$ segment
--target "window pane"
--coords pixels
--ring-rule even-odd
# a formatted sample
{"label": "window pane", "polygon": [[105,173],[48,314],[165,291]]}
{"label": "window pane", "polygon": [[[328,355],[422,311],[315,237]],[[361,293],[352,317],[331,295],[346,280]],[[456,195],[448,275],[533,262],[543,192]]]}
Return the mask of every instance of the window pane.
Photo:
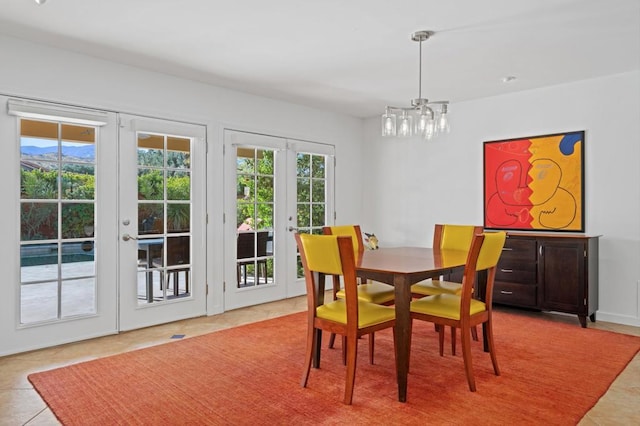
{"label": "window pane", "polygon": [[274,209],[273,204],[263,203],[258,205],[258,211],[257,215],[256,229],[269,229],[273,228],[273,215]]}
{"label": "window pane", "polygon": [[190,148],[191,140],[187,138],[169,137],[167,139],[167,167],[173,168],[186,169],[190,168]]}
{"label": "window pane", "polygon": [[24,162],[21,162],[21,199],[47,199],[54,200],[58,198],[58,172],[56,168],[49,171],[41,168],[31,169],[25,167]]}
{"label": "window pane", "polygon": [[52,131],[53,139],[44,138],[21,137],[20,142],[21,160],[40,166],[40,165],[58,161],[59,145],[57,137],[57,123],[43,123],[43,125],[51,125],[55,129]]}
{"label": "window pane", "polygon": [[265,202],[270,202],[274,201],[274,178],[270,176],[258,176],[257,179],[257,197],[258,201]]}
{"label": "window pane", "polygon": [[58,243],[48,243],[46,244],[34,244],[24,245],[20,247],[21,269],[21,283],[40,281],[58,280]]}
{"label": "window pane", "polygon": [[138,200],[164,200],[164,181],[163,172],[160,170],[141,168],[138,171]]}
{"label": "window pane", "polygon": [[186,203],[184,204],[167,204],[167,232],[190,232],[190,204]]}
{"label": "window pane", "polygon": [[62,261],[61,265],[62,277],[64,279],[79,277],[86,277],[95,275],[95,271],[94,248],[93,241],[84,242],[62,243]]}
{"label": "window pane", "polygon": [[94,228],[94,203],[62,203],[62,238],[68,239],[75,238],[84,238],[92,235]]}
{"label": "window pane", "polygon": [[191,263],[190,258],[190,236],[179,236],[177,237],[167,237],[167,266],[188,265]]}
{"label": "window pane", "polygon": [[154,135],[143,133],[138,133],[138,166],[159,167],[164,167],[164,137],[159,135]]}
{"label": "window pane", "polygon": [[139,203],[138,208],[138,234],[159,234],[164,233],[163,219],[164,217],[164,204],[156,203]]}
{"label": "window pane", "polygon": [[297,178],[297,202],[308,202],[311,200],[310,187],[310,180],[307,178]]}
{"label": "window pane", "polygon": [[256,217],[253,203],[239,203],[237,206],[237,217],[238,231],[243,231],[250,230],[254,228],[254,218]]}
{"label": "window pane", "polygon": [[167,174],[167,200],[190,200],[191,196],[190,191],[190,172],[168,171]]}
{"label": "window pane", "polygon": [[21,204],[21,241],[27,241],[53,239],[58,237],[58,203],[33,203],[27,202]]}
{"label": "window pane", "polygon": [[313,179],[312,184],[312,202],[325,202],[325,181],[321,179]]}
{"label": "window pane", "polygon": [[254,183],[254,175],[237,175],[237,199],[245,201],[253,201],[255,196]]}
{"label": "window pane", "polygon": [[95,164],[95,146],[93,142],[89,143],[80,143],[64,141],[62,144],[62,161],[69,162],[82,163]]}
{"label": "window pane", "polygon": [[237,173],[240,174],[246,173],[250,174],[254,173],[255,167],[254,169],[255,160],[254,162],[255,154],[255,150],[250,148],[238,147],[236,152],[237,154]]}
{"label": "window pane", "polygon": [[51,282],[35,284],[25,284],[21,285],[21,293],[20,320],[21,324],[26,324],[41,321],[52,320],[58,318],[58,283],[57,282]]}
{"label": "window pane", "polygon": [[258,162],[257,173],[265,175],[274,175],[274,151],[270,150],[256,150],[256,157]]}
{"label": "window pane", "polygon": [[310,177],[310,169],[311,165],[310,162],[310,157],[308,154],[298,153],[297,156],[297,177]]}
{"label": "window pane", "polygon": [[312,207],[312,211],[313,215],[312,220],[312,226],[315,227],[324,226],[325,224],[325,205],[323,204],[313,204]]}
{"label": "window pane", "polygon": [[324,178],[325,176],[325,157],[323,156],[314,155],[313,157],[312,155],[312,176],[315,178]]}
{"label": "window pane", "polygon": [[297,209],[297,223],[298,227],[307,227],[311,226],[311,210],[309,204],[298,204]]}
{"label": "window pane", "polygon": [[96,313],[96,281],[94,277],[82,279],[65,281],[62,282],[61,301],[61,318],[83,315],[91,315]]}
{"label": "window pane", "polygon": [[66,199],[83,200],[93,200],[95,195],[95,168],[91,165],[87,165],[63,163],[61,174],[62,198]]}

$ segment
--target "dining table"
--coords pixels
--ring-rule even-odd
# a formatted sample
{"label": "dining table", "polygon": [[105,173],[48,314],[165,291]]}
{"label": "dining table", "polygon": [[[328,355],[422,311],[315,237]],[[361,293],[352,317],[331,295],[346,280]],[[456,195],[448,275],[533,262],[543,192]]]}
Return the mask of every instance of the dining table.
{"label": "dining table", "polygon": [[398,398],[400,402],[406,402],[407,394],[407,380],[409,368],[412,325],[410,312],[411,292],[411,285],[425,279],[438,277],[464,267],[467,257],[467,251],[437,249],[417,247],[396,247],[392,248],[380,248],[376,250],[366,250],[359,253],[356,263],[357,275],[362,279],[377,281],[393,285],[395,289],[396,339],[395,350],[396,368],[398,388]]}

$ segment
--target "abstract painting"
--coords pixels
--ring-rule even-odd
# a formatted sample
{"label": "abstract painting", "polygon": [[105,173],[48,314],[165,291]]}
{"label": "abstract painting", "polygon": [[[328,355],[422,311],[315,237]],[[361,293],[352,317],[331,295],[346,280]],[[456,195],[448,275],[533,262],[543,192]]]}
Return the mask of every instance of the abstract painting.
{"label": "abstract painting", "polygon": [[584,131],[571,132],[484,142],[484,227],[488,229],[550,231],[584,232]]}

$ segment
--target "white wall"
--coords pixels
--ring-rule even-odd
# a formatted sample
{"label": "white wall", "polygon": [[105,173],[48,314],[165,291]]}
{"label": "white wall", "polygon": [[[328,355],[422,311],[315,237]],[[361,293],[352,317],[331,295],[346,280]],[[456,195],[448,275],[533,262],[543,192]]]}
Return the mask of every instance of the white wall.
{"label": "white wall", "polygon": [[432,142],[425,142],[415,139],[384,139],[379,136],[379,118],[367,119],[365,126],[365,152],[367,178],[364,189],[365,211],[362,222],[363,230],[374,231],[383,245],[431,245],[433,224],[438,222],[483,224],[482,169],[482,145],[486,141],[578,130],[585,130],[585,206],[586,234],[600,235],[599,319],[640,326],[640,72],[632,72],[613,76],[450,105],[451,133]]}
{"label": "white wall", "polygon": [[[209,144],[208,171],[210,206],[210,228],[211,252],[208,258],[211,272],[209,313],[221,312],[222,307],[222,184],[222,128],[229,128],[334,145],[339,164],[336,170],[336,192],[337,220],[343,222],[357,221],[360,216],[361,172],[362,120],[347,116],[247,94],[110,62],[71,52],[0,35],[0,50],[2,61],[0,68],[0,94],[23,97],[113,111],[189,122],[206,125]],[[14,220],[2,220],[0,232],[13,233]],[[14,242],[2,239],[0,245],[2,253],[15,250]],[[6,265],[3,257],[0,261],[1,271],[16,266]],[[0,211],[0,218],[5,219],[5,212]]]}

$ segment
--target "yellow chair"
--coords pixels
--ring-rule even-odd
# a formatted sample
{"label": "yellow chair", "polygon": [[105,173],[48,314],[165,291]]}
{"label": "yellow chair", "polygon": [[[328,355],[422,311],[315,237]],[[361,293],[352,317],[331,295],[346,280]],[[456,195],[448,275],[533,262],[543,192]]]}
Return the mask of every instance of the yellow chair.
{"label": "yellow chair", "polygon": [[[476,390],[472,364],[470,341],[471,328],[486,322],[485,335],[495,374],[500,375],[494,346],[492,324],[492,296],[497,264],[501,254],[506,238],[506,232],[477,234],[473,239],[464,270],[462,289],[460,295],[448,294],[441,294],[424,297],[411,302],[411,318],[432,322],[438,327],[439,335],[440,355],[443,355],[444,331],[444,326],[451,326],[455,337],[455,328],[460,328],[465,369],[470,390]],[[483,270],[487,270],[486,300],[482,302],[472,297],[476,273]]]}
{"label": "yellow chair", "polygon": [[[475,235],[483,232],[482,226],[464,225],[436,224],[434,229],[433,248],[468,251],[474,236]],[[462,285],[458,283],[434,279],[430,279],[412,285],[411,292],[414,297],[420,297],[446,293],[447,294],[460,294]]]}
{"label": "yellow chair", "polygon": [[[394,303],[395,291],[394,287],[388,284],[378,282],[362,283],[357,288],[359,300],[382,305],[391,305]],[[364,248],[360,225],[344,225],[342,226],[327,226],[323,227],[323,234],[327,235],[348,236],[352,238],[355,256],[356,260]],[[369,341],[369,360],[372,365],[374,362],[374,351],[375,341],[374,334],[371,334]],[[333,296],[334,300],[345,298],[344,290],[339,288],[339,284],[337,281],[333,288]],[[333,349],[335,338],[335,332],[330,335],[329,347]],[[343,358],[344,356],[344,344],[343,346]]]}
{"label": "yellow chair", "polygon": [[[314,353],[317,357],[316,364],[319,368],[320,348],[322,329],[345,336],[346,356],[346,381],[344,397],[344,404],[352,404],[357,354],[358,337],[383,329],[393,328],[395,342],[395,308],[379,305],[359,300],[357,293],[356,271],[352,238],[343,236],[325,235],[297,234],[295,236],[304,270],[307,291],[308,311],[308,328],[304,370],[301,385],[306,388]],[[324,295],[318,294],[319,284],[324,282],[326,276],[332,276],[335,281],[343,278],[345,290],[345,298],[318,305]]]}
{"label": "yellow chair", "polygon": [[[483,232],[482,226],[464,225],[442,224],[436,224],[434,230],[433,247],[444,249],[468,251],[474,236],[475,235]],[[461,283],[437,279],[429,279],[412,285],[411,289],[413,297],[421,297],[439,294],[460,294],[462,287]],[[451,340],[452,354],[455,355],[456,349],[455,329],[451,329]],[[478,337],[477,329],[474,327],[471,332],[474,340],[477,341]]]}

